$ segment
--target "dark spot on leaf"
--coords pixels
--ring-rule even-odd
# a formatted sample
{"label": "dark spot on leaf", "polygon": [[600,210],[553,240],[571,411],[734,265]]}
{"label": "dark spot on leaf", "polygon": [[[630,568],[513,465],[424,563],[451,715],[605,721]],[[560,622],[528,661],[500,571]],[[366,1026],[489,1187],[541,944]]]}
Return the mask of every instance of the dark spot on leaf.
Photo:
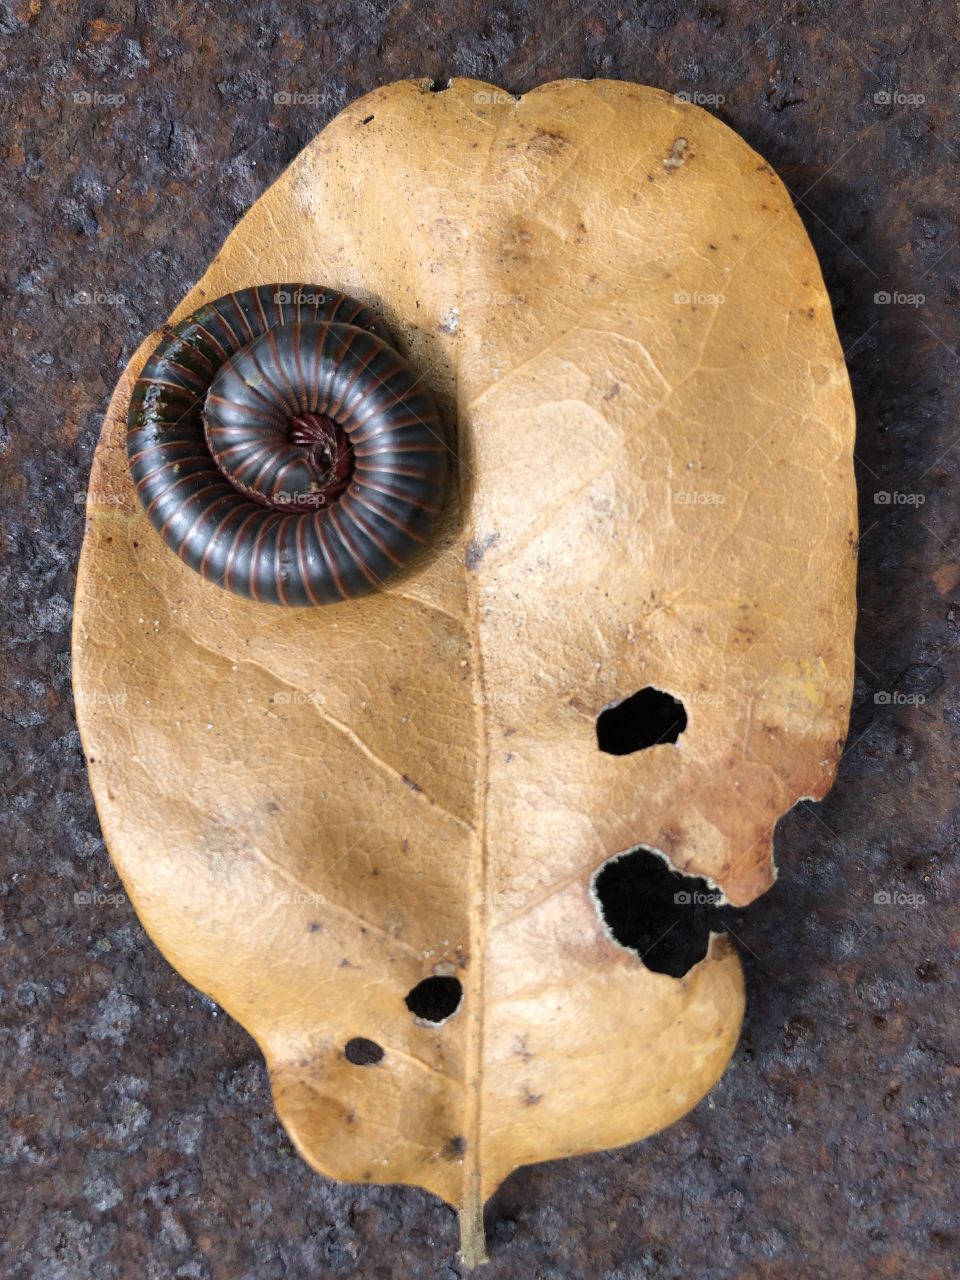
{"label": "dark spot on leaf", "polygon": [[350,1063],[359,1066],[371,1066],[379,1064],[384,1059],[384,1050],[375,1041],[362,1037],[355,1037],[348,1041],[344,1050],[345,1056]]}
{"label": "dark spot on leaf", "polygon": [[466,1150],[467,1146],[466,1139],[460,1135],[453,1136],[444,1144],[443,1153],[444,1157],[448,1159],[461,1159]]}
{"label": "dark spot on leaf", "polygon": [[465,565],[468,570],[476,570],[487,550],[491,548],[497,541],[499,537],[499,532],[494,532],[487,535],[482,539],[471,539],[467,547],[465,555]]}

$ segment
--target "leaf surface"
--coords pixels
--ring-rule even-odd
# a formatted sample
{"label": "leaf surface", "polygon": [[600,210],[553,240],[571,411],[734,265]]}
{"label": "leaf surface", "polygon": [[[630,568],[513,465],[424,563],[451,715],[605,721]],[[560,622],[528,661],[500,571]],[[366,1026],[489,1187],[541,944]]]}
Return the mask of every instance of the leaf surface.
{"label": "leaf surface", "polygon": [[[76,601],[74,656],[78,717],[105,839],[142,921],[166,957],[254,1034],[268,1062],[278,1113],[307,1161],[336,1178],[419,1183],[476,1217],[478,1206],[517,1165],[632,1142],[682,1116],[718,1079],[736,1042],[744,1002],[740,965],[725,936],[681,979],[654,972],[608,933],[590,888],[594,874],[610,857],[643,843],[743,905],[771,885],[773,824],[798,798],[827,792],[846,729],[852,674],[855,501],[851,466],[854,420],[847,377],[816,258],[782,183],[746,144],[712,116],[656,90],[607,81],[549,83],[517,101],[488,84],[460,79],[438,94],[413,81],[380,88],[337,116],[247,213],[171,320],[232,289],[287,279],[329,284],[363,299],[382,315],[456,430],[456,480],[433,547],[379,595],[310,612],[257,606],[204,583],[165,548],[139,508],[128,475],[123,434],[132,383],[160,334],[146,339],[116,386],[95,457]],[[597,750],[599,711],[649,685],[683,700],[689,722],[679,741],[617,757]],[[457,976],[465,991],[459,1010],[437,1027],[414,1017],[404,997],[431,974]],[[358,1066],[345,1050],[358,1037],[381,1046],[380,1061]]]}

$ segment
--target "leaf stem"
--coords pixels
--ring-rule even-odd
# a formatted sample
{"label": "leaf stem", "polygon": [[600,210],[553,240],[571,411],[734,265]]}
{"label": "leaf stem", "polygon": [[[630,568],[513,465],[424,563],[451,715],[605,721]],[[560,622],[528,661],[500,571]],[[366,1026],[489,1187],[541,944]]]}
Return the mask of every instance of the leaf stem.
{"label": "leaf stem", "polygon": [[460,1247],[460,1260],[466,1270],[471,1270],[488,1262],[483,1216],[483,1204],[480,1195],[479,1179],[470,1178],[468,1197],[459,1209],[459,1217],[461,1238]]}

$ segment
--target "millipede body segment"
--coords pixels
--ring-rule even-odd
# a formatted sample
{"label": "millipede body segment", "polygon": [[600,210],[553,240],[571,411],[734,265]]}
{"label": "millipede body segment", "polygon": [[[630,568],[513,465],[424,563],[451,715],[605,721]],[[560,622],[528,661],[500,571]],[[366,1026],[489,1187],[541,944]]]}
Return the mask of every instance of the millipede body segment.
{"label": "millipede body segment", "polygon": [[214,583],[259,602],[300,606],[334,603],[380,588],[426,541],[443,500],[448,453],[439,416],[431,396],[370,309],[348,295],[312,284],[277,284],[239,290],[208,303],[171,328],[146,363],[135,384],[128,414],[128,456],[137,493],[155,529],[184,562]]}

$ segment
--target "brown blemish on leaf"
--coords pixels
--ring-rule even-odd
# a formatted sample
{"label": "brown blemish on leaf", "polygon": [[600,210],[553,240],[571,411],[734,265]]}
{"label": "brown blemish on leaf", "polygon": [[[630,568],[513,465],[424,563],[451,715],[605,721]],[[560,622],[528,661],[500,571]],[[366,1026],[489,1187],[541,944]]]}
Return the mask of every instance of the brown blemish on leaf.
{"label": "brown blemish on leaf", "polygon": [[528,143],[528,151],[541,153],[552,158],[558,156],[568,147],[569,143],[565,135],[558,131],[539,128]]}

